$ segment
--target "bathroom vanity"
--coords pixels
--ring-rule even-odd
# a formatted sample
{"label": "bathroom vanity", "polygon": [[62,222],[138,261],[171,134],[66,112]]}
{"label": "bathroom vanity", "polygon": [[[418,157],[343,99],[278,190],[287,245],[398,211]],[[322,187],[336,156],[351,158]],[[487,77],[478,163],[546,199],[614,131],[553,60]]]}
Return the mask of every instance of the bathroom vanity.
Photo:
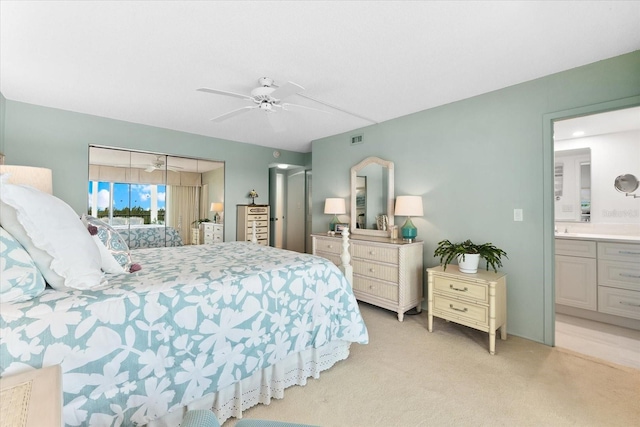
{"label": "bathroom vanity", "polygon": [[640,330],[640,237],[597,234],[563,233],[556,233],[555,280],[556,312]]}

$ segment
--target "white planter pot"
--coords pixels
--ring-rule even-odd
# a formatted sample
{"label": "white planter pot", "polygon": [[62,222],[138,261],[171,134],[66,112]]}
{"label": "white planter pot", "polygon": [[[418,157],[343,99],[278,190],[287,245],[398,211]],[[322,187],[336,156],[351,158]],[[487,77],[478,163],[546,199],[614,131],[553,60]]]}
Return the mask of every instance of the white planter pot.
{"label": "white planter pot", "polygon": [[479,254],[464,254],[464,261],[462,254],[457,257],[460,272],[465,273],[472,274],[477,272],[478,267],[480,258]]}

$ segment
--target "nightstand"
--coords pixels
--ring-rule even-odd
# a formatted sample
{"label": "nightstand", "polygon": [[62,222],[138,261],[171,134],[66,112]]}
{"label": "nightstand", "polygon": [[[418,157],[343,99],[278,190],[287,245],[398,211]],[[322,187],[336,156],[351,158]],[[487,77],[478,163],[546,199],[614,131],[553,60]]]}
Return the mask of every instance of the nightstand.
{"label": "nightstand", "polygon": [[446,271],[440,266],[427,269],[428,277],[428,331],[433,332],[433,316],[437,317],[489,333],[489,354],[495,354],[495,342],[496,332],[499,328],[501,340],[507,340],[506,274],[482,270],[474,274],[461,273],[456,265],[448,265]]}
{"label": "nightstand", "polygon": [[224,239],[223,224],[209,222],[207,223],[203,223],[203,232],[204,238],[203,240],[204,244],[222,243]]}
{"label": "nightstand", "polygon": [[30,427],[62,427],[62,401],[61,370],[59,364],[45,368],[36,369],[0,378],[0,402],[2,425],[12,425]]}

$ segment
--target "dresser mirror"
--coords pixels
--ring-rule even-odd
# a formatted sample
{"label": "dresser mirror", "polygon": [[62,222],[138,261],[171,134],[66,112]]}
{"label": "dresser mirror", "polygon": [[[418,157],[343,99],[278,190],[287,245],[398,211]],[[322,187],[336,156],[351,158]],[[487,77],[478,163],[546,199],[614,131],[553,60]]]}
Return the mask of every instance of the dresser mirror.
{"label": "dresser mirror", "polygon": [[378,236],[389,236],[389,230],[379,230],[377,218],[381,215],[386,215],[388,219],[388,227],[394,225],[394,163],[375,157],[368,157],[351,168],[350,226],[350,231],[355,234]]}

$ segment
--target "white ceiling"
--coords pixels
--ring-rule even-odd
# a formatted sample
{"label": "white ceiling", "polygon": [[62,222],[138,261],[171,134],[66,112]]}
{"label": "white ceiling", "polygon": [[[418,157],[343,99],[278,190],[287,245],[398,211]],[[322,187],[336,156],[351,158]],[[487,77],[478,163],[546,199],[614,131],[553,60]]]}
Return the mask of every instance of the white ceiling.
{"label": "white ceiling", "polygon": [[[330,2],[204,1],[134,1],[109,2],[95,1],[0,1],[0,91],[8,99],[214,137],[303,152],[310,152],[310,141],[412,113],[640,49],[640,1],[497,1]],[[246,100],[195,91],[201,86],[248,94],[264,75],[282,83],[291,80],[307,89],[302,93],[359,115],[365,119],[333,110],[332,115],[301,109],[271,114],[286,131],[273,131],[265,112],[255,110],[216,124],[208,119],[251,104]],[[325,106],[294,94],[285,101],[331,111]]]}
{"label": "white ceiling", "polygon": [[554,123],[554,140],[562,140],[587,137],[629,131],[640,130],[640,107],[635,107],[596,114],[558,121]]}

